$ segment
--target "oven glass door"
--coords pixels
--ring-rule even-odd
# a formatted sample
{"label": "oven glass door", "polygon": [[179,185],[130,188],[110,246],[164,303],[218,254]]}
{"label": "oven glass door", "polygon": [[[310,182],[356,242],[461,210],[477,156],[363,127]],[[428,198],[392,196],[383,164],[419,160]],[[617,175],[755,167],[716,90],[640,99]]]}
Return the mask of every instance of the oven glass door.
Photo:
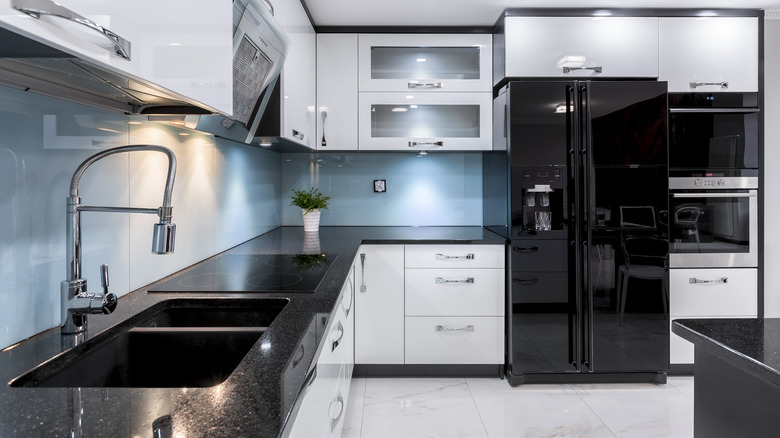
{"label": "oven glass door", "polygon": [[737,109],[732,112],[690,112],[673,108],[670,112],[670,129],[669,152],[670,168],[675,169],[711,170],[717,172],[717,169],[758,169],[758,134],[759,114],[755,112],[735,112],[741,110]]}
{"label": "oven glass door", "polygon": [[670,264],[672,268],[689,267],[757,267],[757,190],[730,190],[728,191],[700,191],[672,192],[670,199],[669,221],[670,229]]}

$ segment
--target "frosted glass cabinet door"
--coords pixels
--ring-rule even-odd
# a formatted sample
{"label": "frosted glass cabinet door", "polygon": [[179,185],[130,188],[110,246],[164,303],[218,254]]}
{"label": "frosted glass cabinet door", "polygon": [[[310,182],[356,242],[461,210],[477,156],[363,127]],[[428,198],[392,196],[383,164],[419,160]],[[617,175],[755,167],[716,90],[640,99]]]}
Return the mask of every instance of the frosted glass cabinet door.
{"label": "frosted glass cabinet door", "polygon": [[505,77],[649,77],[654,78],[658,76],[658,17],[505,17]]}
{"label": "frosted glass cabinet door", "polygon": [[359,77],[360,91],[422,91],[441,92],[464,91],[491,91],[492,54],[491,35],[456,35],[360,34],[359,39]]}
{"label": "frosted glass cabinet door", "polygon": [[56,0],[61,6],[109,30],[128,42],[126,54],[130,59],[118,55],[115,44],[106,37],[91,28],[63,18],[42,14],[40,19],[35,19],[11,7],[11,0],[0,2],[0,26],[95,64],[106,69],[146,81],[178,94],[191,103],[200,104],[225,114],[232,114],[232,8],[229,3],[206,0],[171,0],[161,1],[146,0],[124,1]]}
{"label": "frosted glass cabinet door", "polygon": [[492,101],[490,93],[417,93],[412,94],[392,93],[360,93],[359,102],[359,149],[364,150],[487,150],[491,149],[492,133]]}
{"label": "frosted glass cabinet door", "polygon": [[758,17],[660,17],[659,38],[660,53],[659,66],[659,80],[668,81],[669,92],[711,92],[715,91],[758,92]]}

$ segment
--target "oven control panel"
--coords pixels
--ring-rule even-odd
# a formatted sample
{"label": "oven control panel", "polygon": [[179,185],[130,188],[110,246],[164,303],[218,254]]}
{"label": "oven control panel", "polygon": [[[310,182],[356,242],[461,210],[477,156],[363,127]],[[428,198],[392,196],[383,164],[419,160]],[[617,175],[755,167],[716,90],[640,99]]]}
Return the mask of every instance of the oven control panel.
{"label": "oven control panel", "polygon": [[709,178],[705,177],[671,177],[669,180],[669,190],[715,190],[738,189],[758,189],[758,177],[713,177]]}

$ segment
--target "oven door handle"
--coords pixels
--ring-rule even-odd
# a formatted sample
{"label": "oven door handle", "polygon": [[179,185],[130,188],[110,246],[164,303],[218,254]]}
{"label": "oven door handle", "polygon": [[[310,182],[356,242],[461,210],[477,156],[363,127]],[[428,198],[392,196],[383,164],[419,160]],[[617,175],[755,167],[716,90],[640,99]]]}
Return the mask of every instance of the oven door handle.
{"label": "oven door handle", "polygon": [[745,193],[742,192],[738,193],[711,193],[707,192],[703,193],[673,193],[671,197],[678,198],[732,198],[753,197],[757,197],[757,193],[754,189],[749,192]]}

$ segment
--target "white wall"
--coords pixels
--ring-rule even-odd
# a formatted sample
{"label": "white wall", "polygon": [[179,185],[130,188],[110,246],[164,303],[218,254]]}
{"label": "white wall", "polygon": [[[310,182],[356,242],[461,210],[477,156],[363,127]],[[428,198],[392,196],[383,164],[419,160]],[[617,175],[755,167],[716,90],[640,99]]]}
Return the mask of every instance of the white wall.
{"label": "white wall", "polygon": [[765,147],[764,200],[765,210],[763,215],[765,223],[764,234],[764,289],[765,305],[764,309],[766,317],[780,317],[780,228],[776,224],[780,214],[780,174],[777,170],[775,164],[780,164],[780,83],[777,79],[777,73],[780,69],[780,11],[767,11],[765,18],[765,31],[764,35],[765,47],[765,64],[764,68],[765,76],[764,86],[765,94]]}

